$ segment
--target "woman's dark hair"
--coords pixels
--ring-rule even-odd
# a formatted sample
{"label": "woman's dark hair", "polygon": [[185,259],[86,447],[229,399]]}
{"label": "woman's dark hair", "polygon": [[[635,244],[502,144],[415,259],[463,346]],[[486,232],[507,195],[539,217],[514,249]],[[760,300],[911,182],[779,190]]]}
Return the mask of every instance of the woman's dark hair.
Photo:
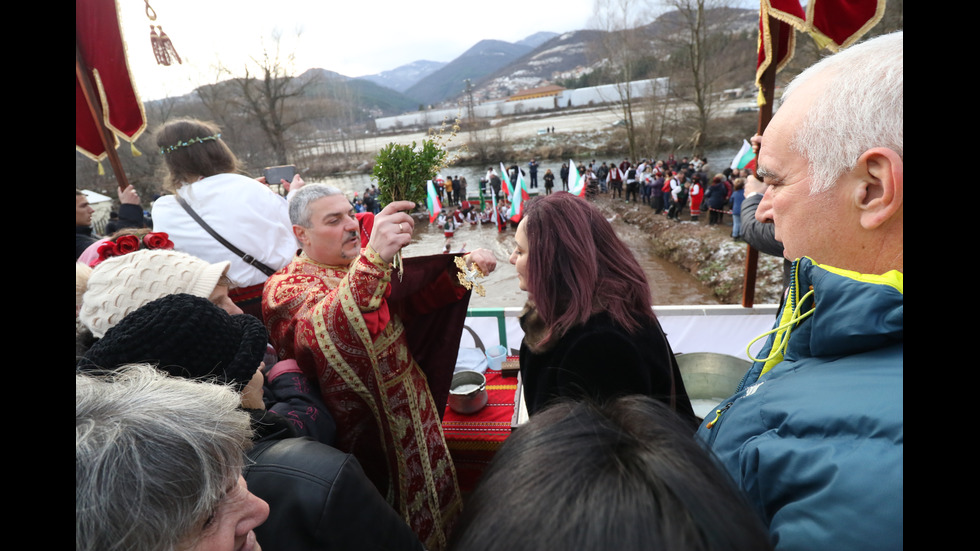
{"label": "woman's dark hair", "polygon": [[631,333],[654,319],[648,282],[642,269],[630,250],[618,237],[610,224],[599,210],[588,201],[566,192],[557,192],[529,202],[523,219],[528,242],[527,279],[528,290],[547,329],[541,343],[560,337],[570,328],[586,322],[597,308],[607,313],[614,322]]}
{"label": "woman's dark hair", "polygon": [[206,178],[217,174],[241,172],[239,162],[227,145],[218,137],[220,130],[214,123],[191,119],[178,119],[165,124],[156,131],[156,144],[162,151],[168,170],[163,187],[167,190],[173,192],[184,183],[192,183],[202,177]]}
{"label": "woman's dark hair", "polygon": [[598,407],[588,402],[560,402],[536,414],[505,441],[467,502],[450,542],[451,551],[569,549],[584,551],[612,550],[759,551],[772,549],[767,530],[714,458],[698,444],[687,425],[665,405],[647,396],[628,396]]}

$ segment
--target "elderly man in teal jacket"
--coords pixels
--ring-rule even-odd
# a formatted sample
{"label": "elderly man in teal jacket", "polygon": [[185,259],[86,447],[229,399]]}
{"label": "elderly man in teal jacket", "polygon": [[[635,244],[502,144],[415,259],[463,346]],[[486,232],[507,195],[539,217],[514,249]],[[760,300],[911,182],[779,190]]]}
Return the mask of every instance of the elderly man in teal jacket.
{"label": "elderly man in teal jacket", "polygon": [[822,60],[796,78],[787,88],[781,105],[761,139],[758,173],[768,187],[756,213],[757,220],[775,223],[775,238],[784,245],[784,255],[795,262],[785,305],[759,356],[735,392],[705,419],[698,432],[768,524],[776,549],[853,550],[903,549],[903,34],[895,33],[870,40]]}

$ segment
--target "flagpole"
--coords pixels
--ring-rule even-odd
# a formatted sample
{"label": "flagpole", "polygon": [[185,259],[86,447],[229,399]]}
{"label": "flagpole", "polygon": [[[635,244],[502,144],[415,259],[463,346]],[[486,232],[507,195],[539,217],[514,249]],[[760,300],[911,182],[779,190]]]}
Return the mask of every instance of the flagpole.
{"label": "flagpole", "polygon": [[[762,135],[771,119],[773,110],[775,79],[777,63],[777,50],[779,42],[780,25],[778,21],[771,16],[767,14],[769,26],[771,42],[765,45],[766,51],[772,53],[772,60],[765,69],[760,80],[761,94],[764,99],[764,104],[760,106],[757,130],[757,135]],[[748,308],[753,307],[758,261],[758,250],[750,245],[747,245],[745,268],[745,274],[743,284],[742,306]],[[760,3],[760,17],[763,12]],[[765,36],[760,36],[760,40],[765,40]]]}

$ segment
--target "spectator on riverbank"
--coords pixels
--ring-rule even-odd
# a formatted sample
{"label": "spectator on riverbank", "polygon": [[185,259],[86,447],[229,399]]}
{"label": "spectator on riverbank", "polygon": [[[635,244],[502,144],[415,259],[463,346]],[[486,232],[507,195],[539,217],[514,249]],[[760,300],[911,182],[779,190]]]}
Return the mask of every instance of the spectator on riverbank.
{"label": "spectator on riverbank", "polygon": [[523,176],[524,172],[525,171],[516,164],[509,166],[507,175],[510,185],[510,189],[513,190],[516,188],[516,184],[519,176]]}
{"label": "spectator on riverbank", "polygon": [[675,171],[669,182],[671,202],[668,214],[668,219],[678,220],[682,212],[687,200],[687,190],[681,174]]}
{"label": "spectator on riverbank", "polygon": [[614,163],[609,169],[608,176],[607,176],[609,187],[612,197],[617,198],[622,198],[623,180],[623,172]]}
{"label": "spectator on riverbank", "polygon": [[560,179],[561,177],[563,191],[568,191],[569,187],[568,183],[570,170],[569,169],[568,164],[563,162],[560,171]]}
{"label": "spectator on riverbank", "polygon": [[654,210],[655,214],[659,215],[664,212],[664,199],[665,193],[663,189],[665,184],[665,180],[662,172],[652,179],[650,194],[651,200],[651,206]]}
{"label": "spectator on riverbank", "polygon": [[742,178],[736,178],[733,184],[734,190],[731,197],[731,204],[733,220],[732,238],[736,240],[741,240],[741,212],[742,206],[745,196],[744,186],[746,181]]}
{"label": "spectator on riverbank", "polygon": [[453,186],[452,176],[446,176],[441,182],[441,186],[443,187],[445,198],[445,205],[450,206],[454,205],[454,201]]}
{"label": "spectator on riverbank", "polygon": [[452,182],[451,186],[452,188],[453,200],[452,204],[455,206],[459,206],[464,198],[462,194],[462,187],[459,175],[452,176]]}
{"label": "spectator on riverbank", "polygon": [[547,169],[545,174],[543,178],[544,180],[545,194],[550,195],[554,186],[554,182],[555,178],[554,175],[550,169]]}
{"label": "spectator on riverbank", "polygon": [[723,175],[718,174],[713,177],[712,182],[708,189],[705,193],[705,197],[709,211],[709,225],[715,225],[720,223],[723,218],[724,210],[727,200],[727,188],[724,184],[725,179]]}
{"label": "spectator on riverbank", "polygon": [[631,199],[631,196],[634,203],[638,201],[639,191],[639,183],[637,177],[637,172],[635,167],[631,167],[626,170],[625,179],[626,195],[625,200],[628,204]]}
{"label": "spectator on riverbank", "polygon": [[704,194],[699,176],[695,176],[689,189],[690,207],[690,219],[695,222],[699,220],[699,215],[701,211],[701,205]]}
{"label": "spectator on riverbank", "polygon": [[606,162],[602,162],[600,166],[595,169],[595,173],[597,178],[602,184],[603,192],[605,192],[605,183],[607,180],[609,173],[609,167]]}
{"label": "spectator on riverbank", "polygon": [[490,167],[488,170],[488,174],[487,177],[493,196],[497,198],[497,201],[500,201],[501,197],[501,189],[502,183],[500,177],[495,172],[494,168]]}

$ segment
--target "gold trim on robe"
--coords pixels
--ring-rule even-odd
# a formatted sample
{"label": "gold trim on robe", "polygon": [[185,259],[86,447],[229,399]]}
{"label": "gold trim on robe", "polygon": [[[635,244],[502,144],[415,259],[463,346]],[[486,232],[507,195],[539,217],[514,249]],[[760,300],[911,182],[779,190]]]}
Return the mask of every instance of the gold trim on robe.
{"label": "gold trim on robe", "polygon": [[389,315],[386,303],[392,268],[369,247],[349,267],[323,265],[302,254],[268,280],[263,290],[263,312],[270,337],[281,359],[294,358],[310,379],[318,382],[325,403],[338,426],[337,448],[353,454],[381,493],[404,518],[429,550],[445,549],[450,528],[461,509],[461,499],[455,471],[442,430],[441,419],[424,374],[409,352],[402,322],[397,316]]}

